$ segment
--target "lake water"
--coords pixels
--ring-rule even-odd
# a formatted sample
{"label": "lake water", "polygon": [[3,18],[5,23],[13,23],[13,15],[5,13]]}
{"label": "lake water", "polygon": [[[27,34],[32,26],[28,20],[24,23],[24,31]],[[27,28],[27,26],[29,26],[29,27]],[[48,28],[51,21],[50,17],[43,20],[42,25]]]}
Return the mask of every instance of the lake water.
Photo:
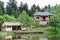
{"label": "lake water", "polygon": [[20,34],[18,35],[19,34],[12,36],[0,36],[0,40],[60,40],[60,38],[54,39],[56,38],[51,38],[45,37],[41,34]]}

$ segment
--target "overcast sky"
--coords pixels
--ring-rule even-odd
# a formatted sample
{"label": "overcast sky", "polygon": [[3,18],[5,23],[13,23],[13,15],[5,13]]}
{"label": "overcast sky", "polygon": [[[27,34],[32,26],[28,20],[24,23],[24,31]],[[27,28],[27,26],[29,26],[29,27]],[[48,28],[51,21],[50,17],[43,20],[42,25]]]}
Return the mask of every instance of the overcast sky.
{"label": "overcast sky", "polygon": [[[53,6],[57,4],[60,4],[60,0],[16,0],[18,4],[17,4],[19,7],[20,2],[27,3],[29,7],[29,8],[34,4],[39,5],[41,8],[45,6],[46,5],[51,4],[49,5]],[[7,5],[8,0],[0,0],[1,1],[5,2],[4,3],[4,5]]]}

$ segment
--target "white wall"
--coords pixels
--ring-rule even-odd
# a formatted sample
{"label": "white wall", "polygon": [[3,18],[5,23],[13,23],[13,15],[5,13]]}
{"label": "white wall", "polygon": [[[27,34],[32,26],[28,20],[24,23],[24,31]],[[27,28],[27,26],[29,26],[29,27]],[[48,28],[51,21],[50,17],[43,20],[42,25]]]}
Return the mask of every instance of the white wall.
{"label": "white wall", "polygon": [[4,27],[6,28],[1,28],[2,31],[12,31],[12,27],[10,28]]}

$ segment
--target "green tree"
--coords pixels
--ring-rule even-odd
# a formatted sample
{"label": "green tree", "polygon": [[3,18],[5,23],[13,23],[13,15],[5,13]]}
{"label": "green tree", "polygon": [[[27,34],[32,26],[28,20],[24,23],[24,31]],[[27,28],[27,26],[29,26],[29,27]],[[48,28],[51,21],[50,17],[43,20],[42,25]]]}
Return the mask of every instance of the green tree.
{"label": "green tree", "polygon": [[60,27],[59,23],[60,25],[60,16],[56,15],[53,15],[53,16],[50,20],[49,24],[53,27],[56,27],[54,26],[59,27]]}
{"label": "green tree", "polygon": [[6,8],[6,10],[7,14],[12,15],[16,17],[15,15],[19,14],[16,12],[19,12],[15,10],[18,10],[17,7],[16,3],[17,4],[16,0],[9,0],[8,4]]}
{"label": "green tree", "polygon": [[27,12],[28,14],[28,6],[26,2],[23,6],[23,10]]}
{"label": "green tree", "polygon": [[4,2],[0,1],[0,15],[3,15],[5,11],[4,10]]}
{"label": "green tree", "polygon": [[47,10],[48,8],[47,4],[44,8],[45,9]]}
{"label": "green tree", "polygon": [[22,14],[23,8],[23,3],[21,1],[19,8],[19,9]]}
{"label": "green tree", "polygon": [[0,25],[1,27],[2,23],[6,21],[4,17],[2,16],[0,16]]}
{"label": "green tree", "polygon": [[1,29],[1,25],[4,24],[2,23],[6,21],[4,17],[0,16],[0,31]]}
{"label": "green tree", "polygon": [[44,34],[48,37],[54,37],[56,36],[54,35],[59,33],[58,30],[56,30],[52,27],[45,29]]}
{"label": "green tree", "polygon": [[34,3],[33,6],[31,8],[32,13],[35,12],[36,8],[36,5]]}
{"label": "green tree", "polygon": [[39,12],[40,10],[40,8],[38,4],[36,8]]}
{"label": "green tree", "polygon": [[[51,26],[55,28],[55,32],[57,32],[57,28],[60,28],[60,19],[58,15],[53,15],[53,17],[51,19],[49,23],[50,25]],[[55,38],[56,36],[58,34],[55,34]]]}
{"label": "green tree", "polygon": [[48,8],[48,9],[50,13],[51,6],[49,3]]}
{"label": "green tree", "polygon": [[4,14],[3,16],[6,20],[8,22],[15,22],[17,20],[13,17],[15,16],[9,16],[8,14]]}
{"label": "green tree", "polygon": [[28,10],[28,15],[32,17],[33,17],[33,14],[31,10]]}
{"label": "green tree", "polygon": [[33,4],[30,11],[28,12],[32,12],[28,14],[32,16],[33,16],[33,15],[36,10],[36,6],[37,5]]}
{"label": "green tree", "polygon": [[35,24],[35,22],[31,16],[30,18],[24,10],[21,15],[20,13],[20,16],[18,17],[18,21],[22,23],[24,25],[22,26],[29,27]]}

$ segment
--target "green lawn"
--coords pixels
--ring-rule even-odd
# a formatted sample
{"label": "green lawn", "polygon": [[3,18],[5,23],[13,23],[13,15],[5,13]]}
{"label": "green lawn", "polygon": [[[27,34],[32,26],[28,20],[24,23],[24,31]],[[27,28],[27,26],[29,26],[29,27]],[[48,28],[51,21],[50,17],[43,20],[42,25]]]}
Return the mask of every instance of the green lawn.
{"label": "green lawn", "polygon": [[0,32],[0,35],[5,35],[5,34],[9,36],[10,35],[14,35],[14,33],[12,32]]}
{"label": "green lawn", "polygon": [[42,32],[47,28],[49,27],[41,28],[43,27],[39,27],[31,28],[30,27],[26,29],[28,30],[26,31],[40,31]]}

